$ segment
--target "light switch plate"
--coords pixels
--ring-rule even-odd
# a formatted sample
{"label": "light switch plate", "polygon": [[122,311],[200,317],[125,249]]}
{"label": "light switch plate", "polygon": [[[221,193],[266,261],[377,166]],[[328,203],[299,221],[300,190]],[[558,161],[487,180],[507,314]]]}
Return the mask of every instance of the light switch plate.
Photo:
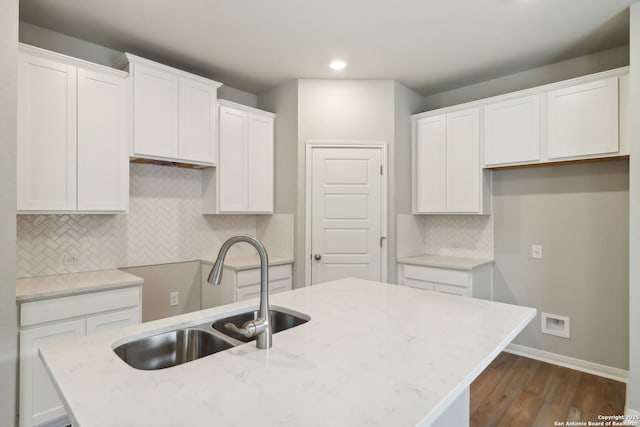
{"label": "light switch plate", "polygon": [[531,247],[531,257],[535,259],[541,259],[543,258],[542,253],[542,245],[537,244],[533,244]]}
{"label": "light switch plate", "polygon": [[179,305],[179,292],[171,292],[170,295],[170,300],[169,305],[171,306],[175,306]]}

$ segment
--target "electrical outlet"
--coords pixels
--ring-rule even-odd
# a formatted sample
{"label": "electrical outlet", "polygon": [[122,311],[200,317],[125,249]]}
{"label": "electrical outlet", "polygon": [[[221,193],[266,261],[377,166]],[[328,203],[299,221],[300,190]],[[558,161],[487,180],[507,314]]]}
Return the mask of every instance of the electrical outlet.
{"label": "electrical outlet", "polygon": [[63,256],[63,264],[66,265],[78,265],[80,262],[80,257],[75,255],[68,253]]}
{"label": "electrical outlet", "polygon": [[170,296],[169,306],[175,306],[179,305],[179,292],[172,292],[171,291]]}
{"label": "electrical outlet", "polygon": [[531,257],[535,259],[541,259],[543,258],[542,253],[542,245],[537,244],[533,244],[531,247]]}

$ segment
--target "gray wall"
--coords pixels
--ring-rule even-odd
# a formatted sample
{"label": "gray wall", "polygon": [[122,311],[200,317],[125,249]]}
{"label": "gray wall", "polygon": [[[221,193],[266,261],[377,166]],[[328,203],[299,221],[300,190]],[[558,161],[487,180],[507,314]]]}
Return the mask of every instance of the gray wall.
{"label": "gray wall", "polygon": [[[179,263],[123,268],[122,270],[143,278],[144,282],[142,296],[142,321],[144,322],[168,317],[199,310],[201,309],[201,261],[192,261]],[[169,307],[169,293],[179,291],[179,306]]]}
{"label": "gray wall", "polygon": [[[299,265],[304,264],[305,206],[305,180],[306,166],[305,162],[306,142],[310,140],[330,140],[356,142],[383,141],[387,143],[389,153],[394,152],[394,82],[390,80],[320,80],[302,79],[298,85],[298,177],[297,206],[295,238],[295,262]],[[302,268],[296,268],[295,282],[304,284],[304,273]],[[395,207],[390,203],[388,217],[395,217]],[[393,200],[395,192],[393,188],[388,188],[389,199]],[[395,263],[395,259],[389,258],[389,263]]]}
{"label": "gray wall", "polygon": [[[623,160],[605,162],[524,169],[494,171],[494,229],[495,235],[494,298],[498,301],[533,307],[538,310],[538,315],[514,342],[529,347],[622,369],[628,369],[628,282],[629,260],[627,256],[629,238],[628,217],[628,162]],[[566,339],[541,333],[540,314],[544,312],[570,317],[571,339]],[[531,259],[531,244],[543,244],[543,259]]]}
{"label": "gray wall", "polygon": [[[118,62],[122,56],[122,52],[79,39],[22,21],[20,21],[19,28],[19,40],[24,43],[103,65],[114,67]],[[224,99],[254,107],[257,106],[257,95],[231,87],[223,86],[218,90],[218,98]],[[204,76],[216,80],[215,76]]]}
{"label": "gray wall", "polygon": [[476,100],[564,80],[628,65],[629,65],[629,46],[624,46],[589,55],[583,56],[505,76],[479,83],[427,96],[424,103],[425,110],[439,108]]}
{"label": "gray wall", "polygon": [[[630,264],[629,300],[630,320],[630,329],[629,342],[630,348],[630,376],[627,389],[627,407],[636,411],[640,414],[640,280],[640,120],[630,120],[631,155],[630,160]],[[631,6],[630,23],[630,32],[631,72],[630,76],[631,86],[631,108],[630,117],[640,117],[640,2]]]}
{"label": "gray wall", "polygon": [[259,95],[258,107],[277,114],[275,126],[275,213],[294,214],[296,209],[297,175],[297,142],[298,120],[298,80],[292,80],[269,91]]}
{"label": "gray wall", "polygon": [[395,209],[395,214],[391,215],[392,210],[390,210],[389,225],[389,265],[388,274],[389,282],[397,283],[397,250],[398,246],[397,223],[397,216],[403,214],[410,214],[412,206],[411,193],[411,126],[410,115],[423,111],[424,96],[395,81],[394,88],[394,131],[395,149],[389,153],[390,174],[389,179],[389,186],[394,189],[393,194],[389,198],[389,205]]}
{"label": "gray wall", "polygon": [[[629,194],[623,185],[629,179],[620,163],[559,166],[551,168],[494,171],[494,246],[496,265],[495,283],[497,300],[533,306],[541,310],[571,317],[572,337],[569,341],[541,334],[539,316],[515,342],[524,345],[619,368],[628,369],[628,347],[629,314],[626,301],[629,295],[627,265],[620,262],[629,259],[628,234],[624,236],[624,227],[628,227]],[[629,65],[629,47],[621,47],[541,67],[425,97],[425,109],[439,108]],[[603,253],[602,244],[594,240],[592,228],[598,226],[618,237]],[[529,257],[531,243],[543,243],[545,259],[536,263]],[[610,334],[604,342],[617,342],[616,347],[607,347],[596,339],[584,336],[584,324],[593,329],[595,337]],[[599,309],[587,314],[584,307],[594,308],[593,300],[602,297],[605,305],[614,310],[610,312]],[[589,174],[605,179],[609,187],[595,186]],[[572,268],[557,264],[565,255]],[[593,243],[592,253],[587,251],[579,243]],[[594,262],[594,256],[604,255],[607,262]],[[582,186],[575,182],[576,176],[585,181]],[[567,212],[576,215],[573,221],[568,220]],[[604,212],[599,201],[609,204]],[[602,240],[610,242],[608,235],[601,235]],[[567,222],[566,228],[559,224],[560,219]],[[574,200],[578,207],[569,204],[566,200]],[[591,272],[589,276],[582,275],[585,269]],[[580,203],[591,209],[579,209]],[[600,278],[606,285],[593,281]],[[527,209],[538,213],[535,217]],[[612,265],[620,269],[613,272]]]}
{"label": "gray wall", "polygon": [[1,0],[0,7],[0,61],[2,67],[0,74],[0,426],[11,426],[15,425],[17,354],[17,319],[15,299],[16,237],[16,120],[17,100],[16,95],[18,23],[18,0]]}

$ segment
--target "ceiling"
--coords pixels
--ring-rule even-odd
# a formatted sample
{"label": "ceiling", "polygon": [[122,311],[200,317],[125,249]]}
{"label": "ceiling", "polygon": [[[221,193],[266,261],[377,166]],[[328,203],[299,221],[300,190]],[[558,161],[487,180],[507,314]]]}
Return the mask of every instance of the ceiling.
{"label": "ceiling", "polygon": [[[20,0],[20,20],[121,51],[126,51],[196,72],[234,87],[258,94],[293,78],[394,79],[426,95],[610,48],[628,44],[628,7],[634,0],[252,0]],[[345,70],[336,73],[328,68],[329,60],[340,57],[349,64]]]}

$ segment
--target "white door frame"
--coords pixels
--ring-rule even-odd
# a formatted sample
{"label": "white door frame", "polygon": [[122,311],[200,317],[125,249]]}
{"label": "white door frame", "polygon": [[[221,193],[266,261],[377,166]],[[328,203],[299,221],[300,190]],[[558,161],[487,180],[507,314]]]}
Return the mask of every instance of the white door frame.
{"label": "white door frame", "polygon": [[305,286],[311,286],[311,258],[312,254],[311,247],[312,225],[311,221],[312,181],[313,164],[312,149],[317,148],[359,148],[380,149],[383,169],[382,174],[381,203],[381,233],[384,238],[381,249],[381,282],[387,282],[388,238],[388,170],[387,143],[383,141],[333,140],[306,140],[305,200],[305,251],[304,255],[305,277]]}

